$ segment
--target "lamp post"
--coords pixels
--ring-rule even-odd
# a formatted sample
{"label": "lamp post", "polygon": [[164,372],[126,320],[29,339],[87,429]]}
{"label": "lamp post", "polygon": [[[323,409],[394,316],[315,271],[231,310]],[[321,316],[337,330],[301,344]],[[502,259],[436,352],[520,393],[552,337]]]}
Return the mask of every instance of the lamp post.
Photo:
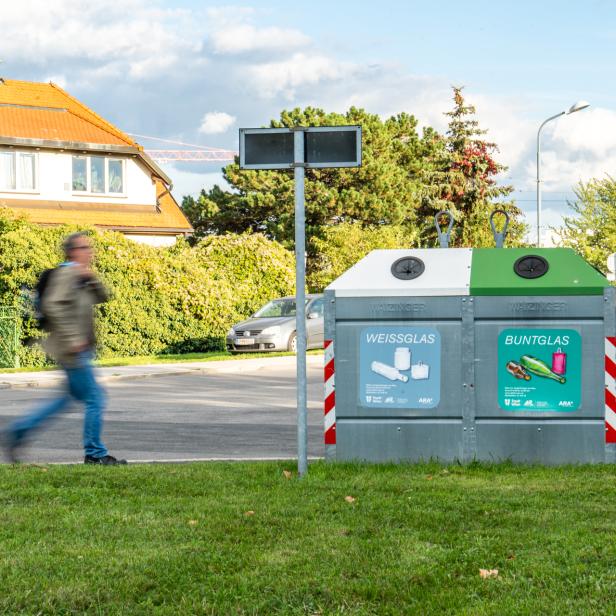
{"label": "lamp post", "polygon": [[541,192],[540,184],[541,182],[541,177],[540,140],[542,128],[549,122],[564,115],[568,115],[586,108],[589,107],[589,103],[585,101],[578,101],[571,106],[568,111],[563,111],[548,118],[540,125],[537,134],[537,146],[536,150],[537,158],[537,197],[536,201],[537,213],[537,247],[541,246]]}

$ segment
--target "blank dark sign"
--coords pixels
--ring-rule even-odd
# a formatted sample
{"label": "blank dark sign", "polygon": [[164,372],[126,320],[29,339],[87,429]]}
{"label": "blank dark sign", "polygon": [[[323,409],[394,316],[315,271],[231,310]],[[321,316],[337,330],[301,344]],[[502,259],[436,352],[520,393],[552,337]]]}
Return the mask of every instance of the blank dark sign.
{"label": "blank dark sign", "polygon": [[306,131],[305,136],[305,149],[306,163],[311,166],[319,165],[324,167],[347,166],[357,166],[361,164],[357,139],[361,133],[355,130],[333,130],[323,131]]}
{"label": "blank dark sign", "polygon": [[287,168],[293,163],[294,157],[294,136],[292,132],[257,132],[253,133],[247,132],[244,135],[244,149],[243,166],[255,166],[262,167],[271,165],[273,167]]}

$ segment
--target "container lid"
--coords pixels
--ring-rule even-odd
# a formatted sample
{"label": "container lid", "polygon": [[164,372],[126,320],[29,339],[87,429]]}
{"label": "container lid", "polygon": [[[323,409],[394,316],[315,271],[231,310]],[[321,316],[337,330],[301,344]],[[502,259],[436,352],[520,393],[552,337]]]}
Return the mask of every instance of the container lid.
{"label": "container lid", "polygon": [[370,253],[329,285],[326,290],[334,290],[337,297],[446,296],[469,295],[470,289],[471,261],[472,250],[467,248],[449,249],[438,249],[411,249],[377,250]]}
{"label": "container lid", "polygon": [[607,279],[570,248],[534,248],[511,248],[503,249],[485,248],[473,250],[471,274],[471,294],[480,296],[521,295],[602,295],[605,287],[610,286]]}

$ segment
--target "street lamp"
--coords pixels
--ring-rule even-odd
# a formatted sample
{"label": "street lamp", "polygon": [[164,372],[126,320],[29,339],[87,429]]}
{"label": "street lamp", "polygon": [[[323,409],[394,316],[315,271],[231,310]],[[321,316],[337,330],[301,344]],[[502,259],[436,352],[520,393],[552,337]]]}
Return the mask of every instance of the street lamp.
{"label": "street lamp", "polygon": [[540,234],[541,222],[541,194],[540,185],[541,181],[540,176],[541,167],[540,152],[540,138],[542,128],[549,122],[564,115],[568,115],[586,108],[591,104],[585,101],[578,101],[571,106],[567,111],[563,111],[546,119],[540,126],[538,130],[537,137],[537,204],[537,246],[541,247],[541,238]]}

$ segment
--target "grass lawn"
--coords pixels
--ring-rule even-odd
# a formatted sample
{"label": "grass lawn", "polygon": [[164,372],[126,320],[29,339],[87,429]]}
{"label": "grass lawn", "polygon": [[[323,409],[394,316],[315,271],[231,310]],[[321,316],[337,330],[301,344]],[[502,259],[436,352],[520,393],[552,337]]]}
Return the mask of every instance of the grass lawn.
{"label": "grass lawn", "polygon": [[[78,466],[0,466],[0,612],[8,614],[320,614],[560,614],[614,614],[616,607],[616,469],[610,466],[554,468],[472,465],[467,467],[330,465],[321,462],[311,465],[309,477],[299,481],[290,463],[216,463],[181,465],[136,465],[123,468],[97,468]],[[498,578],[482,579],[478,569],[498,569]],[[290,480],[284,470],[293,470]]]}
{"label": "grass lawn", "polygon": [[[174,354],[122,357],[99,359],[94,362],[97,366],[103,367],[126,366],[131,366],[162,363],[174,363],[204,361],[215,361],[270,357],[275,357],[291,355],[293,353],[285,352],[278,352],[233,354],[226,351],[212,351],[214,352]],[[0,367],[0,373],[38,372],[41,371],[56,370],[57,366],[52,365],[40,368],[25,367],[21,368],[4,368]],[[323,354],[323,350],[311,350],[307,352],[310,355]]]}

